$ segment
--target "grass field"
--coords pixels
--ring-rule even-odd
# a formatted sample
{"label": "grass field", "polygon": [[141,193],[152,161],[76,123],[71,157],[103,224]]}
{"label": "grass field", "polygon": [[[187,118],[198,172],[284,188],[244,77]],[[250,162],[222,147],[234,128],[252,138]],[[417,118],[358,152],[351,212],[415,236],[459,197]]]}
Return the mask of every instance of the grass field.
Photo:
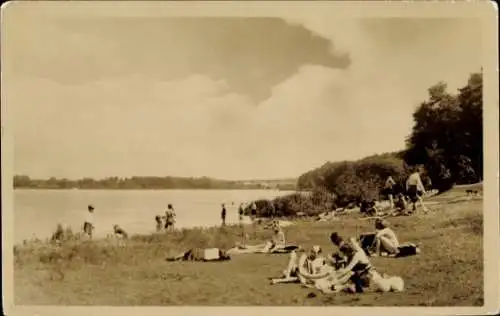
{"label": "grass field", "polygon": [[[270,285],[268,277],[280,275],[288,260],[288,255],[266,255],[260,254],[234,255],[230,261],[215,263],[189,262],[165,262],[165,256],[193,247],[214,246],[223,248],[231,246],[240,239],[241,230],[236,227],[190,230],[167,234],[144,236],[135,236],[122,248],[105,241],[65,244],[59,249],[50,248],[46,245],[29,244],[15,247],[14,280],[15,304],[58,305],[237,305],[298,305],[417,306],[483,306],[483,210],[481,198],[463,199],[466,188],[462,187],[430,199],[432,212],[426,215],[388,219],[402,240],[421,243],[422,253],[417,256],[397,259],[373,257],[372,261],[378,271],[392,275],[400,275],[405,279],[406,290],[401,293],[332,294],[306,298],[311,291],[296,284]],[[329,243],[329,234],[334,230],[346,236],[354,236],[373,229],[371,221],[347,217],[329,223],[301,222],[285,228],[288,241],[306,246],[321,245],[326,253],[335,250]],[[267,238],[268,231],[258,230],[256,239],[248,243],[257,243]]]}

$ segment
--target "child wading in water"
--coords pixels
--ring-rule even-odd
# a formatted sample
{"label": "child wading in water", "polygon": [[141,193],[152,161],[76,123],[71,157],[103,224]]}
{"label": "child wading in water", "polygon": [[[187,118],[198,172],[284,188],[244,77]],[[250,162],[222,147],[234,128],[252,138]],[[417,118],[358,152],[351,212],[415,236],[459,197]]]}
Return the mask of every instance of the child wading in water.
{"label": "child wading in water", "polygon": [[93,222],[93,218],[94,208],[92,205],[88,205],[88,209],[87,216],[84,222],[83,227],[83,232],[90,238],[92,238],[94,227]]}

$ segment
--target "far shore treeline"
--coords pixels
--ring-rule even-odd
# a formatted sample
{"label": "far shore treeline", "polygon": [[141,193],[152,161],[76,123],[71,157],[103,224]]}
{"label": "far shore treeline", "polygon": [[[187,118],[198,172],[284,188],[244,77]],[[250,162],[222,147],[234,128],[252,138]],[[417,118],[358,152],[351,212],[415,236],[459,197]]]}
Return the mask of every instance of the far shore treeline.
{"label": "far shore treeline", "polygon": [[26,189],[114,189],[119,190],[128,189],[132,190],[143,189],[157,190],[174,189],[266,189],[295,190],[296,186],[296,179],[272,180],[228,181],[230,180],[222,180],[205,177],[194,178],[192,177],[173,177],[169,176],[163,177],[130,177],[126,178],[112,177],[97,180],[90,178],[85,178],[76,180],[52,178],[48,179],[33,179],[28,176],[20,175],[14,176],[14,188],[19,189],[25,188]]}
{"label": "far shore treeline", "polygon": [[481,71],[470,75],[467,84],[454,93],[448,91],[445,83],[439,82],[428,89],[428,99],[422,102],[413,113],[414,125],[410,135],[406,135],[406,149],[396,152],[379,154],[354,161],[328,162],[317,168],[304,173],[296,180],[266,180],[249,182],[217,180],[209,178],[135,177],[125,179],[111,178],[101,180],[85,179],[73,181],[64,179],[33,180],[26,176],[15,176],[14,188],[68,189],[72,188],[87,189],[269,189],[308,191],[312,194],[297,193],[277,198],[271,201],[267,200],[256,201],[259,216],[293,216],[300,212],[311,215],[341,207],[362,199],[377,199],[381,197],[383,185],[387,177],[391,175],[401,188],[413,167],[420,166],[424,168],[423,181],[441,193],[447,191],[456,184],[466,184],[480,182],[483,178],[483,76]]}

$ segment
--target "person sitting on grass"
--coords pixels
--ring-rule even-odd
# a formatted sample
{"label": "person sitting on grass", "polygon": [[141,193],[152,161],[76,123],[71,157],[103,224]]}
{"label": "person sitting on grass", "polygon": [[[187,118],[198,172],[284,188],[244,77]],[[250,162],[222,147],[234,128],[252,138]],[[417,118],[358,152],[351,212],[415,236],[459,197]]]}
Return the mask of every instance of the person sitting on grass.
{"label": "person sitting on grass", "polygon": [[273,252],[286,247],[286,242],[285,235],[279,224],[280,223],[274,222],[271,226],[273,230],[273,235],[270,241],[267,242],[265,246],[262,250],[262,252]]}
{"label": "person sitting on grass", "polygon": [[119,237],[123,239],[127,239],[128,237],[128,235],[126,231],[118,225],[116,224],[114,225],[113,226],[113,231],[116,237]]}
{"label": "person sitting on grass", "polygon": [[376,231],[373,233],[368,233],[362,234],[359,238],[360,246],[368,256],[388,255],[390,257],[396,257],[396,258],[416,255],[420,253],[420,248],[415,244],[407,242],[400,244],[394,231],[389,227],[387,221],[379,218],[375,222],[375,227]]}
{"label": "person sitting on grass", "polygon": [[348,285],[335,289],[338,291],[345,289],[351,289],[358,293],[363,293],[363,288],[369,286],[368,277],[367,279],[368,273],[373,267],[364,250],[359,247],[356,247],[357,244],[352,240],[350,242],[346,242],[338,233],[335,232],[330,235],[330,239],[333,244],[338,247],[340,256],[343,257],[346,262],[345,266],[338,270],[339,274],[351,273],[350,280],[354,285],[353,289]]}
{"label": "person sitting on grass", "polygon": [[297,259],[297,252],[293,251],[290,255],[290,258],[287,267],[283,272],[283,276],[280,278],[271,278],[271,284],[292,283],[300,283],[305,287],[317,289],[324,293],[333,293],[335,288],[349,281],[350,275],[346,275],[342,276],[337,274],[335,268],[328,264],[328,262],[325,257],[321,255],[322,251],[318,245],[312,247],[311,251],[307,254],[303,254]]}
{"label": "person sitting on grass", "polygon": [[378,211],[375,201],[364,199],[363,199],[360,204],[360,213],[370,216],[374,216],[377,215]]}
{"label": "person sitting on grass", "polygon": [[397,196],[397,198],[394,203],[395,211],[402,214],[406,214],[407,207],[407,203],[405,198],[403,194],[401,193],[400,192]]}
{"label": "person sitting on grass", "polygon": [[385,292],[393,291],[400,292],[404,290],[404,282],[402,278],[398,276],[389,276],[385,275],[381,276],[376,270],[372,264],[364,251],[352,237],[347,243],[335,231],[330,238],[332,242],[339,248],[341,254],[345,256],[347,263],[345,267],[337,270],[337,274],[343,277],[350,276],[351,285],[348,282],[335,285],[332,289],[335,292],[346,290],[350,292],[362,293],[369,288],[376,291]]}
{"label": "person sitting on grass", "polygon": [[[307,268],[308,273],[313,274],[319,274],[324,268],[326,264],[326,259],[320,255],[322,251],[320,247],[316,245],[317,246],[313,246],[309,254],[308,254],[304,263]],[[299,270],[299,266],[297,261],[296,252],[294,251],[290,254],[290,259],[286,269],[283,272],[283,279],[289,279],[294,277],[298,277]],[[278,283],[277,281],[274,281],[273,284]]]}
{"label": "person sitting on grass", "polygon": [[386,253],[390,256],[394,256],[398,255],[399,251],[399,242],[397,237],[395,233],[392,229],[388,227],[388,222],[382,219],[377,219],[375,222],[375,227],[376,231],[375,238],[375,253],[372,254],[372,256],[377,256],[383,254],[381,253]]}

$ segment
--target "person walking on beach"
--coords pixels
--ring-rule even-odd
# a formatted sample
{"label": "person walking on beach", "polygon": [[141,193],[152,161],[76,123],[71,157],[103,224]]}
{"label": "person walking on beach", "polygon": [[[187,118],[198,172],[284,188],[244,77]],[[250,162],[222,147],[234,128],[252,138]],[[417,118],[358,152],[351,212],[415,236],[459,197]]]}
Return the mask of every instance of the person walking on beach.
{"label": "person walking on beach", "polygon": [[221,218],[222,222],[222,226],[225,226],[226,224],[226,214],[227,212],[224,204],[222,204]]}
{"label": "person walking on beach", "polygon": [[169,230],[168,229],[172,230],[174,229],[175,219],[176,215],[173,207],[172,204],[168,204],[167,209],[165,212],[165,227],[164,225],[165,230]]}
{"label": "person walking on beach", "polygon": [[83,227],[84,234],[88,236],[91,240],[93,233],[94,228],[93,219],[94,208],[92,205],[88,205],[88,209],[86,218],[84,222]]}
{"label": "person walking on beach", "polygon": [[426,191],[421,179],[421,168],[414,168],[413,172],[411,173],[406,182],[406,190],[409,197],[413,205],[412,209],[414,213],[416,210],[416,203],[419,202],[424,212],[427,213],[428,210],[423,202],[422,196],[426,193]]}
{"label": "person walking on beach", "polygon": [[386,180],[384,188],[389,200],[390,204],[390,208],[393,209],[394,207],[394,190],[396,183],[392,176],[389,176]]}

